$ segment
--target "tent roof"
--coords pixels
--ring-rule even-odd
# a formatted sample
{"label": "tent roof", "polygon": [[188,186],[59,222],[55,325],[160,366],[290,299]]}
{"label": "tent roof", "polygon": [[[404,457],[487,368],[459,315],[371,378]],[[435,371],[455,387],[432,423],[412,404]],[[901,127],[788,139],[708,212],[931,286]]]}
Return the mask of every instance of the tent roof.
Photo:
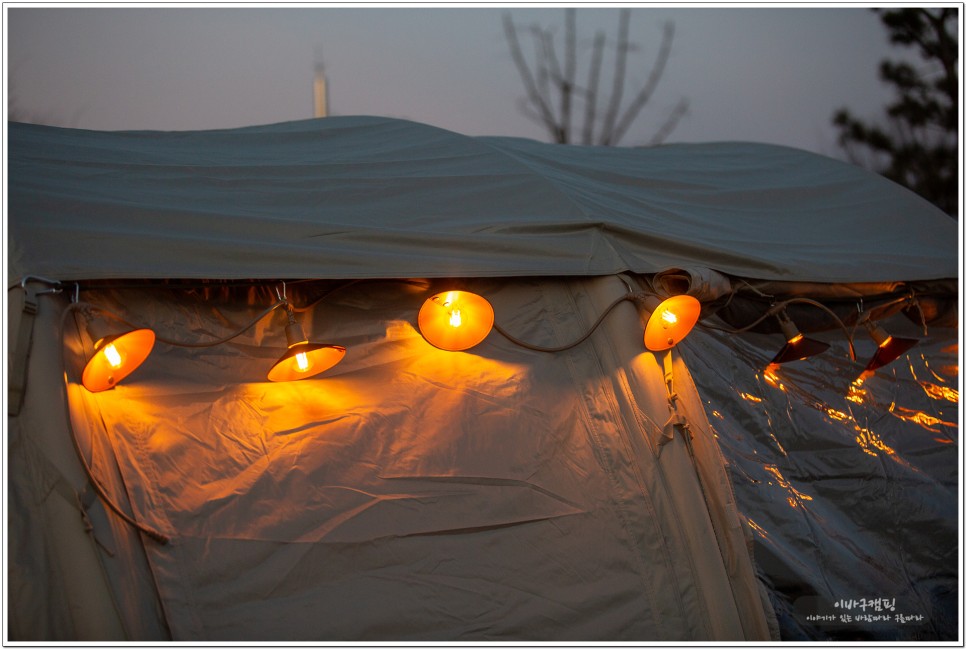
{"label": "tent roof", "polygon": [[673,266],[700,265],[743,277],[824,282],[871,282],[951,278],[958,273],[956,222],[921,198],[878,175],[826,157],[786,147],[746,143],[680,144],[649,148],[614,148],[553,145],[515,138],[471,137],[408,121],[374,117],[337,117],[235,129],[191,132],[100,132],[20,124],[8,125],[10,276],[35,275],[61,280],[120,278],[323,278],[604,275],[627,271],[649,273]]}

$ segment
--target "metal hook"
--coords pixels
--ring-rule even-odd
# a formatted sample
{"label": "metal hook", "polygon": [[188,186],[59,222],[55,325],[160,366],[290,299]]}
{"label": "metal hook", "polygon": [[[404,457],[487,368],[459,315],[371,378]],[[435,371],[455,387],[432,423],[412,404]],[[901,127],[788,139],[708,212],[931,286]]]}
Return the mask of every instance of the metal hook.
{"label": "metal hook", "polygon": [[279,291],[279,287],[275,287],[276,294],[280,302],[288,303],[286,291],[286,285],[284,281],[281,281],[281,292]]}
{"label": "metal hook", "polygon": [[52,287],[46,290],[36,292],[35,295],[55,294],[62,292],[61,282],[57,280],[53,280],[37,276],[28,275],[23,277],[20,283],[21,288],[26,291],[26,286],[29,282],[33,281],[46,283]]}

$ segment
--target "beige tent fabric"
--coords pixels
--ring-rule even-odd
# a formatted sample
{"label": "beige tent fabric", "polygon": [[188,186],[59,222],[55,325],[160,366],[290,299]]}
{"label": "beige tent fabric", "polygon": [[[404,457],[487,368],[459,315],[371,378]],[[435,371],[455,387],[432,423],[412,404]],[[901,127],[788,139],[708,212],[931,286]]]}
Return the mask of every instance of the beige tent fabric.
{"label": "beige tent fabric", "polygon": [[[8,472],[5,477],[8,512],[7,598],[8,636],[12,641],[122,641],[169,638],[139,535],[104,510],[79,463],[69,434],[64,389],[60,321],[66,299],[62,293],[39,296],[27,371],[28,385],[20,415],[7,418]],[[123,499],[124,487],[101,438],[86,436],[89,426],[76,426],[82,448],[93,451],[95,472],[102,483]],[[17,335],[23,303],[22,292],[10,291],[8,337]],[[69,341],[66,353],[78,352],[76,336]]]}
{"label": "beige tent fabric", "polygon": [[819,282],[883,282],[951,278],[958,272],[956,222],[923,199],[879,175],[838,160],[782,146],[732,142],[636,148],[564,146],[511,138],[473,138],[422,124],[388,118],[348,116],[227,130],[188,132],[97,132],[19,124],[9,125],[10,276],[37,275],[59,280],[118,278],[312,278],[581,276],[659,272],[670,266],[699,266],[746,278]]}
{"label": "beige tent fabric", "polygon": [[[553,640],[765,640],[769,626],[726,475],[687,369],[673,351],[673,382],[694,437],[695,461],[689,455],[681,428],[658,450],[670,413],[663,354],[644,351],[639,316],[631,302],[619,305],[590,339],[568,351],[550,354],[523,349],[495,333],[467,352],[444,352],[426,343],[415,328],[415,314],[431,288],[417,283],[381,282],[358,284],[334,293],[300,316],[309,338],[347,345],[346,360],[320,377],[281,385],[264,381],[264,373],[284,348],[279,311],[228,344],[196,351],[158,343],[148,362],[118,388],[95,394],[70,383],[71,419],[81,438],[94,445],[96,473],[116,462],[124,482],[116,497],[140,522],[171,536],[169,545],[143,540],[173,640]],[[465,286],[491,300],[501,326],[535,345],[560,345],[580,336],[607,304],[627,290],[627,279],[608,277],[570,280],[475,280]],[[155,328],[163,336],[196,342],[225,334],[271,303],[272,289],[252,290],[243,295],[147,289],[85,292],[84,298]],[[80,362],[75,342],[69,355],[74,377]]]}
{"label": "beige tent fabric", "polygon": [[[726,392],[703,404],[691,380],[714,339],[694,337],[667,354],[644,351],[636,307],[622,302],[588,340],[569,350],[548,355],[515,345],[495,332],[468,352],[446,353],[426,343],[415,328],[416,312],[428,293],[447,284],[403,279],[457,277],[493,302],[499,323],[522,340],[552,347],[579,337],[609,303],[645,274],[674,269],[707,269],[686,280],[714,295],[725,275],[745,286],[852,299],[854,285],[908,286],[940,279],[942,303],[958,270],[955,223],[917,197],[880,177],[834,160],[782,147],[735,143],[628,149],[562,147],[506,138],[472,138],[401,120],[354,117],[195,133],[103,133],[25,125],[10,125],[8,270],[13,281],[29,274],[60,280],[66,292],[40,298],[22,412],[8,419],[11,637],[29,640],[517,640],[738,641],[774,639],[775,618],[761,597],[730,483],[703,405],[727,404],[747,414],[727,379],[704,383]],[[275,300],[274,284],[243,288],[217,281],[282,278],[313,280],[288,286],[293,296],[325,297],[299,316],[311,338],[348,346],[346,360],[325,375],[292,384],[270,384],[264,374],[284,349],[283,314],[277,311],[227,344],[195,350],[159,343],[146,364],[114,390],[92,395],[76,382],[91,341],[70,322],[63,343],[56,332],[74,279],[85,283],[80,296],[180,341],[206,341],[233,331]],[[99,481],[121,510],[171,538],[163,546],[122,522],[94,495],[70,446],[69,421]],[[20,293],[14,290],[7,343],[16,340]],[[109,288],[91,280],[130,282],[138,288]],[[67,354],[69,386],[64,396],[61,351]],[[325,293],[345,278],[370,280]],[[177,278],[197,279],[201,288],[189,288]]]}

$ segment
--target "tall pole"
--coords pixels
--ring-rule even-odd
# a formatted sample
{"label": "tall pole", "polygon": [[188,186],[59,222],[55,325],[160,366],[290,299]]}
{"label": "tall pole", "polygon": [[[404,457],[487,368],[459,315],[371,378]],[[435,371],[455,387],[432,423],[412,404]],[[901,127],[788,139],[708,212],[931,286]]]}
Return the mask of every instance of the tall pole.
{"label": "tall pole", "polygon": [[319,60],[315,63],[314,84],[314,117],[318,118],[328,116],[327,82],[323,63]]}

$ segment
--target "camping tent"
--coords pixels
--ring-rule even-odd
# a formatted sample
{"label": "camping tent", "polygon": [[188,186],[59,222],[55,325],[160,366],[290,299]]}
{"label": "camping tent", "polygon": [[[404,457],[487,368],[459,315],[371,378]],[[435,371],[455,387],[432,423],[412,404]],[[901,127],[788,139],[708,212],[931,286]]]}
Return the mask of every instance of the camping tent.
{"label": "camping tent", "polygon": [[[883,178],[837,161],[785,147],[743,143],[693,144],[637,149],[558,146],[511,138],[473,138],[404,120],[340,117],[239,129],[198,132],[96,132],[17,124],[9,125],[8,615],[12,640],[755,640],[803,637],[948,638],[955,634],[956,548],[957,259],[955,223],[926,202]],[[451,352],[428,342],[417,315],[432,296],[457,289],[484,296],[495,312],[495,329],[472,348]],[[80,381],[98,337],[85,324],[97,318],[153,330],[157,340],[146,362],[111,389],[91,392]],[[648,349],[641,340],[646,298],[687,293],[702,302],[701,322],[691,335],[667,349]],[[347,349],[341,363],[304,381],[270,382],[266,373],[287,346],[286,324],[296,322],[313,342]],[[930,336],[891,365],[862,376],[864,322]],[[778,321],[785,318],[832,347],[824,355],[776,370],[767,363],[782,342]],[[826,619],[876,597],[889,615],[916,615],[910,622]],[[853,506],[872,499],[867,516]]]}

